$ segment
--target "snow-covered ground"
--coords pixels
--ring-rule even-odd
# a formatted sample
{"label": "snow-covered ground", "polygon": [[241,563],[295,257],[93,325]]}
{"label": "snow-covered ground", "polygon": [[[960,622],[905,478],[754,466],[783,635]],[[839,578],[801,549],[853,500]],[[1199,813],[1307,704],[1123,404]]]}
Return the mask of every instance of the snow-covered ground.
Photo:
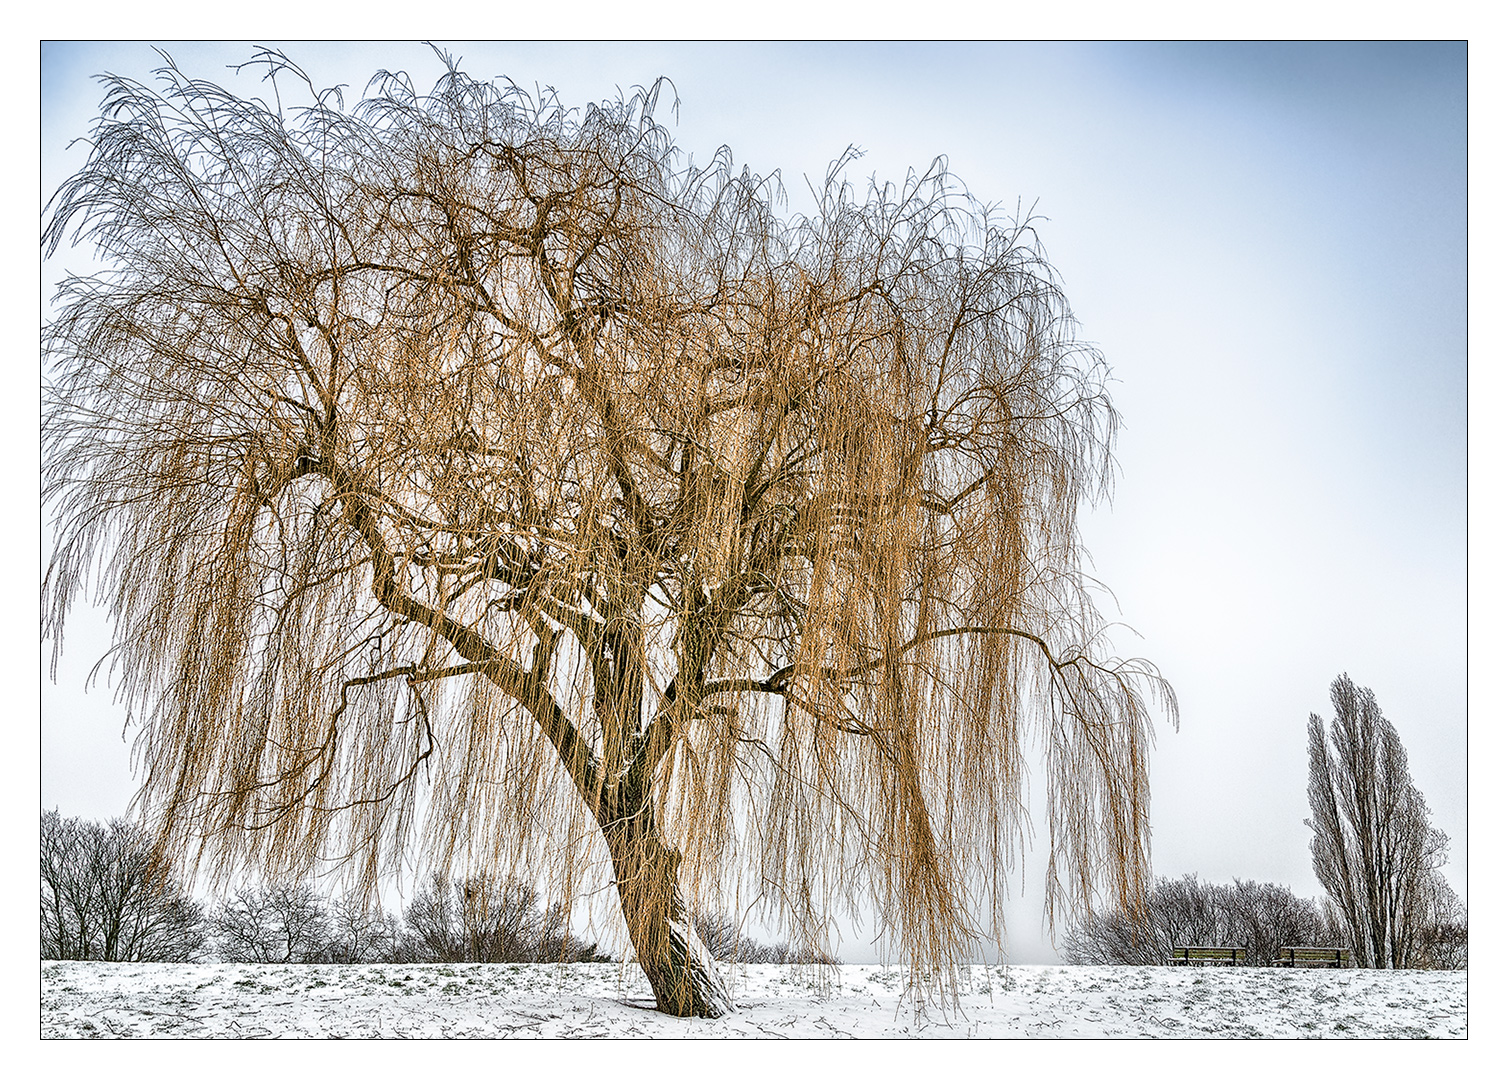
{"label": "snow-covered ground", "polygon": [[823,972],[755,964],[728,969],[738,1011],[720,1020],[682,1020],[655,1012],[649,988],[637,967],[618,965],[408,965],[404,966],[200,965],[43,962],[40,1035],[44,1038],[679,1038],[1051,1038],[1136,1037],[1183,1038],[1463,1038],[1467,1035],[1465,972],[1036,966],[976,966],[965,971],[956,1012],[934,1006],[919,1016],[906,995],[906,968],[848,965]]}

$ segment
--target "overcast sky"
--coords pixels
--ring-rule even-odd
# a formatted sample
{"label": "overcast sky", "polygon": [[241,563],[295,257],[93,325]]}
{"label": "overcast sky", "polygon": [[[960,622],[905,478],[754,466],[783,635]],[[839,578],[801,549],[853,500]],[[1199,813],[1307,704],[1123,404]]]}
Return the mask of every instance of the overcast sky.
{"label": "overcast sky", "polygon": [[[1311,711],[1329,718],[1328,684],[1342,671],[1372,690],[1408,748],[1414,779],[1453,845],[1445,876],[1464,897],[1466,870],[1467,686],[1467,92],[1464,44],[1263,45],[511,45],[446,43],[469,73],[553,86],[577,105],[668,75],[680,100],[679,119],[663,111],[682,146],[704,161],[723,143],[755,172],[782,172],[793,212],[806,209],[805,184],[852,143],[866,152],[849,177],[899,180],[941,154],[977,197],[1007,207],[1035,207],[1040,235],[1087,338],[1107,356],[1123,424],[1115,501],[1082,521],[1095,575],[1115,591],[1104,607],[1141,635],[1119,632],[1118,651],[1151,658],[1175,686],[1182,726],[1160,725],[1152,772],[1153,865],[1158,875],[1273,880],[1318,896],[1308,854],[1305,725]],[[56,683],[42,683],[41,805],[98,819],[123,813],[134,790],[122,715],[103,686],[84,694],[85,672],[108,645],[107,629],[78,620]],[[146,79],[158,60],[147,45],[44,45],[41,68],[43,200],[83,157],[66,143],[86,133],[101,94],[90,76],[105,70]],[[440,65],[422,45],[283,45],[318,84],[346,83],[356,95],[377,68],[405,69],[428,86]],[[1013,905],[1011,959],[1026,962],[1052,959],[1040,929],[1041,851],[1028,863],[1026,894]],[[224,67],[250,57],[252,44],[166,45],[187,73],[262,92]],[[84,264],[63,256],[44,268],[44,293],[60,270]]]}

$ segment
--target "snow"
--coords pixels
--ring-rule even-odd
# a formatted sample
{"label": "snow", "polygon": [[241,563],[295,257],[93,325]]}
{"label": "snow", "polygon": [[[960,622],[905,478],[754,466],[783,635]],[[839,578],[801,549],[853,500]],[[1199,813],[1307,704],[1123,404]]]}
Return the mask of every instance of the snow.
{"label": "snow", "polygon": [[681,1019],[657,1013],[644,975],[632,965],[217,965],[43,962],[40,1035],[45,1039],[366,1038],[741,1038],[765,1039],[908,1038],[1188,1038],[1369,1039],[1466,1038],[1466,972],[976,965],[963,970],[957,1012],[933,1005],[919,1015],[907,994],[907,969],[864,964],[820,969],[765,965],[720,965],[738,1010],[717,1020]]}

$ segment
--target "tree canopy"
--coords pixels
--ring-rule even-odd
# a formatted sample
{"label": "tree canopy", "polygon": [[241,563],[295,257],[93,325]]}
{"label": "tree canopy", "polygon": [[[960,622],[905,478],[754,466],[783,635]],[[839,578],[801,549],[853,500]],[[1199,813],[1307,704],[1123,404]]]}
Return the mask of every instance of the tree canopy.
{"label": "tree canopy", "polygon": [[848,183],[852,152],[833,163],[810,215],[784,214],[778,179],[735,169],[730,151],[693,163],[656,119],[667,83],[580,110],[455,68],[424,94],[404,74],[380,72],[351,108],[278,53],[261,53],[274,105],[163,68],[154,87],[111,76],[86,161],[45,210],[43,248],[88,244],[107,269],[64,282],[44,334],[44,500],[57,534],[45,580],[44,633],[60,646],[69,605],[89,584],[115,621],[114,674],[140,728],[141,805],[165,842],[227,873],[247,860],[290,874],[341,859],[368,885],[409,849],[544,880],[565,900],[598,883],[606,857],[639,959],[668,1010],[714,1014],[725,1007],[687,913],[757,898],[802,942],[825,947],[831,913],[865,903],[914,963],[940,966],[998,927],[1006,873],[1023,845],[1028,751],[1039,746],[1046,774],[1050,904],[1142,896],[1147,879],[1149,712],[1173,699],[1152,665],[1110,657],[1079,548],[1078,508],[1110,493],[1115,416],[1100,353],[1076,339],[1070,310],[1029,220],[1009,220],[969,195],[940,160],[896,185]]}

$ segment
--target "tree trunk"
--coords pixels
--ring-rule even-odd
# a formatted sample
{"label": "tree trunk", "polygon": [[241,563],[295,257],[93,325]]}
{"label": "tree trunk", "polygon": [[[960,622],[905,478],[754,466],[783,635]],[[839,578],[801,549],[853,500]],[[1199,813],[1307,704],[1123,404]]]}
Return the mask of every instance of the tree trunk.
{"label": "tree trunk", "polygon": [[647,806],[631,817],[622,817],[602,824],[612,860],[622,909],[639,963],[648,978],[660,1010],[674,1016],[716,1018],[732,1011],[734,1007],[709,951],[697,936],[681,895],[677,873],[681,854],[661,843],[651,810]]}

